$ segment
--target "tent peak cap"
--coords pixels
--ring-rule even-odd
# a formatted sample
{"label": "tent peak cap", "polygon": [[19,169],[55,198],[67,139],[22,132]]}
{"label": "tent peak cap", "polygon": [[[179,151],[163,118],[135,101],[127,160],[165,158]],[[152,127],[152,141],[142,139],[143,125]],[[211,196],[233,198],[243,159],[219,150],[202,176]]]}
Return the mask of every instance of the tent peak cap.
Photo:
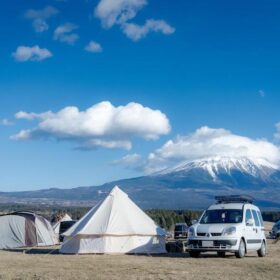
{"label": "tent peak cap", "polygon": [[116,185],[111,191],[109,195],[113,196],[122,195],[128,196],[125,192],[120,189],[119,186]]}

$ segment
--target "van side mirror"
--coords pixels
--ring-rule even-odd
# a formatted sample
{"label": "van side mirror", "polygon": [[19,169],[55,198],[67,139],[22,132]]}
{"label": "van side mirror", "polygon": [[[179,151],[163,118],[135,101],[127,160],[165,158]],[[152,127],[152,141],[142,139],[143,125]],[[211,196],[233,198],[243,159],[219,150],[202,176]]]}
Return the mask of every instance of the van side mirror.
{"label": "van side mirror", "polygon": [[194,219],[195,220],[191,220],[191,225],[193,225],[197,223],[198,221]]}
{"label": "van side mirror", "polygon": [[254,224],[254,220],[252,219],[248,219],[246,222],[246,226],[253,226]]}

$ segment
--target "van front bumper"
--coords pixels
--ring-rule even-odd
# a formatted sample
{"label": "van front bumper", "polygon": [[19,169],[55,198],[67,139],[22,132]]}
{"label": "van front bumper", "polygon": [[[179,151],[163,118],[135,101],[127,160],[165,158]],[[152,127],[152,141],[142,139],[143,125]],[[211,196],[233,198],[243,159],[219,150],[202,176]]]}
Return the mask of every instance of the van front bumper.
{"label": "van front bumper", "polygon": [[188,247],[187,245],[188,250],[210,251],[237,251],[238,249],[238,240],[236,239],[212,239],[214,240],[208,239],[189,239],[188,242]]}

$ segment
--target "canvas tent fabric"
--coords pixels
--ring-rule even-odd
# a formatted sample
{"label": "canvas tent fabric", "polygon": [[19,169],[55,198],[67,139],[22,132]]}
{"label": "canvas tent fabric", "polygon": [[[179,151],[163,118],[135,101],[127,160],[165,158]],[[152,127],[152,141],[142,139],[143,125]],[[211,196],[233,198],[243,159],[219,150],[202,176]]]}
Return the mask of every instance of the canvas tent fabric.
{"label": "canvas tent fabric", "polygon": [[72,221],[72,218],[66,213],[63,217],[63,218],[56,222],[53,226],[54,233],[55,233],[57,237],[59,236],[60,228],[61,223],[65,221]]}
{"label": "canvas tent fabric", "polygon": [[77,254],[100,253],[144,253],[148,254],[157,253],[165,253],[165,231],[161,228],[134,203],[121,189],[116,186],[105,199],[103,202],[94,207],[80,220],[67,231],[64,234],[64,241],[60,250],[61,253]]}
{"label": "canvas tent fabric", "polygon": [[50,223],[43,217],[31,212],[16,212],[6,215],[0,216],[0,249],[9,249],[23,247],[46,246],[50,246],[59,243],[54,233]]}

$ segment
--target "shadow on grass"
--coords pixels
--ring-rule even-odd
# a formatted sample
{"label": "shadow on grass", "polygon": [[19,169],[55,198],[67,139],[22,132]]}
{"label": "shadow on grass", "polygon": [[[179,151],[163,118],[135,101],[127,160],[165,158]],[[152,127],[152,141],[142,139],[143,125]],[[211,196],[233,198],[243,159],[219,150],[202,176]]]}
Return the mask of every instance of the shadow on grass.
{"label": "shadow on grass", "polygon": [[14,252],[26,254],[37,255],[35,254],[42,255],[47,255],[47,254],[51,255],[55,255],[59,254],[59,248],[17,248],[13,249],[5,249],[2,251]]}
{"label": "shadow on grass", "polygon": [[[201,253],[201,255],[197,258],[191,258],[187,252],[185,253],[177,253],[155,254],[123,254],[125,255],[134,257],[143,256],[141,257],[162,258],[178,258],[199,259],[207,259],[205,258],[214,259],[227,259],[236,258],[234,254],[228,254],[224,257],[220,257],[215,253]],[[5,249],[2,251],[22,253],[29,255],[59,255],[59,248],[17,248],[15,249]],[[85,255],[103,256],[108,254],[87,254]],[[244,258],[257,258],[257,256],[252,255],[248,255]],[[116,258],[118,255],[117,253]],[[80,254],[83,255],[85,254]]]}
{"label": "shadow on grass", "polygon": [[[133,256],[145,256],[149,257],[168,258],[178,258],[197,259],[236,259],[236,258],[235,254],[231,253],[226,254],[226,256],[225,257],[221,257],[219,256],[215,253],[201,253],[199,257],[197,258],[191,258],[187,252],[185,253],[174,253],[158,254],[154,255],[140,254],[136,254]],[[246,255],[245,258],[258,258],[257,256],[251,255]]]}

